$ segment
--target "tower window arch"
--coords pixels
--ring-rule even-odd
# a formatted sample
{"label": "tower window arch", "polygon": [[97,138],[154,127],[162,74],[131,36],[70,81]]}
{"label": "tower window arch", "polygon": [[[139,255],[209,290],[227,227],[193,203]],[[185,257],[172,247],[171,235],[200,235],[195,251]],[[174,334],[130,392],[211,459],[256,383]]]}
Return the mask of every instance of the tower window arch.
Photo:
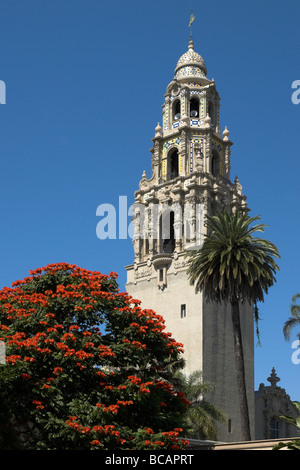
{"label": "tower window arch", "polygon": [[178,99],[174,101],[173,106],[173,120],[179,120],[181,116],[181,104],[179,99]]}
{"label": "tower window arch", "polygon": [[199,117],[199,100],[196,98],[192,98],[190,101],[190,117]]}
{"label": "tower window arch", "polygon": [[167,173],[168,171],[167,178],[168,180],[173,179],[179,176],[179,158],[178,149],[176,148],[172,150],[171,150],[168,155],[168,168]]}
{"label": "tower window arch", "polygon": [[211,172],[214,177],[215,177],[219,176],[220,172],[220,165],[219,156],[218,154],[214,149],[212,153],[211,164]]}

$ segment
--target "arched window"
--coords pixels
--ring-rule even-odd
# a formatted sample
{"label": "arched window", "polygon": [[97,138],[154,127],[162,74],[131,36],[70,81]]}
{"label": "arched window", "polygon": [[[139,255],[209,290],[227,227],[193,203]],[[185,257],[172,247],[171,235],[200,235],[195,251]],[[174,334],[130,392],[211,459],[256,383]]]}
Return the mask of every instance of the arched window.
{"label": "arched window", "polygon": [[173,120],[179,120],[181,116],[181,107],[180,100],[178,99],[174,101],[173,106]]}
{"label": "arched window", "polygon": [[175,149],[171,150],[168,156],[168,167],[167,171],[168,173],[167,178],[168,180],[173,179],[179,176],[179,160],[178,149]]}
{"label": "arched window", "polygon": [[162,253],[173,253],[175,249],[175,240],[174,221],[175,215],[174,217],[174,212],[167,209],[161,214],[160,219],[160,236],[161,242],[160,244]]}
{"label": "arched window", "polygon": [[199,102],[197,98],[192,98],[190,101],[190,117],[195,118],[195,117],[199,117]]}
{"label": "arched window", "polygon": [[214,149],[212,153],[211,166],[211,172],[214,177],[215,177],[219,176],[220,172],[220,167],[219,156],[218,154]]}

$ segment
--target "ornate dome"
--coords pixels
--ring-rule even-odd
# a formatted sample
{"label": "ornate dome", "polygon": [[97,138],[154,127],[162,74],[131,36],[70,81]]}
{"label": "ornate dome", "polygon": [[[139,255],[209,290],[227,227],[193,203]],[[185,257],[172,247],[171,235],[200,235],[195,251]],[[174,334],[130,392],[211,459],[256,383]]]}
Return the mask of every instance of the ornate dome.
{"label": "ornate dome", "polygon": [[206,77],[207,71],[205,63],[202,57],[198,53],[194,51],[194,45],[192,37],[191,37],[189,42],[188,51],[181,56],[177,63],[175,70],[175,79],[195,77]]}

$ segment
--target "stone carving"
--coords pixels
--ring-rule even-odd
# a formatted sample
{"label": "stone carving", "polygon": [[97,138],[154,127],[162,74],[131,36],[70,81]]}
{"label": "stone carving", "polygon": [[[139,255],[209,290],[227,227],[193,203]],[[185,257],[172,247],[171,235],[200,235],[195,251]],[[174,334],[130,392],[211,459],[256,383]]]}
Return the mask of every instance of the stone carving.
{"label": "stone carving", "polygon": [[134,274],[134,278],[137,279],[144,277],[146,277],[151,276],[152,272],[152,268],[150,267],[143,267],[145,268],[140,268],[136,270],[135,270]]}

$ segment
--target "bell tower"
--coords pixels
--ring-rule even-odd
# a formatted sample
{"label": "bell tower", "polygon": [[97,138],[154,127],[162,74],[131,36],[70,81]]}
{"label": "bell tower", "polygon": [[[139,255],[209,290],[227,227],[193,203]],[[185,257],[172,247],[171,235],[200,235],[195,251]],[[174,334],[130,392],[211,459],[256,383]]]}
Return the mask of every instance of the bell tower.
{"label": "bell tower", "polygon": [[[133,238],[134,258],[133,263],[127,267],[127,292],[142,301],[142,307],[152,309],[164,317],[167,331],[171,332],[173,337],[184,345],[185,373],[202,370],[204,381],[214,383],[215,389],[209,399],[227,413],[228,424],[220,426],[219,439],[225,441],[239,440],[240,420],[237,391],[230,306],[207,303],[200,292],[196,294],[194,287],[190,286],[186,272],[187,266],[186,251],[202,245],[205,233],[204,219],[207,214],[212,215],[225,208],[236,210],[249,211],[237,177],[233,183],[230,179],[230,158],[232,144],[227,126],[221,134],[220,121],[220,99],[214,79],[207,78],[207,70],[204,60],[194,49],[194,43],[191,35],[187,51],[178,59],[173,79],[167,87],[162,108],[162,124],[157,124],[151,150],[152,173],[149,179],[144,171],[135,198],[133,209],[134,234]],[[254,416],[254,389],[253,366],[254,361],[253,338],[253,319],[252,308],[241,306],[242,330],[246,362],[246,381],[249,392],[250,417]]]}

